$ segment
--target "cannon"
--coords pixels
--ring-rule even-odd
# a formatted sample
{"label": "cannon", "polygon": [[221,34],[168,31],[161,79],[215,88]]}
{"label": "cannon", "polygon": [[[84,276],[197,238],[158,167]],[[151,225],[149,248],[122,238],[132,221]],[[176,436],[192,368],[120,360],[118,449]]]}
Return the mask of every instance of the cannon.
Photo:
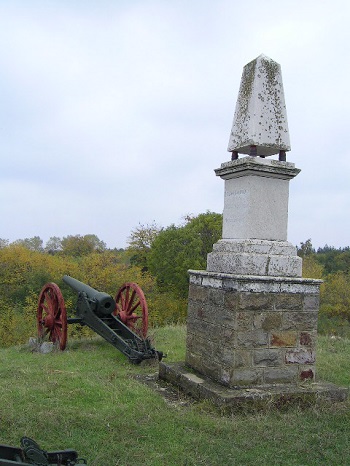
{"label": "cannon", "polygon": [[20,443],[21,447],[20,448],[7,445],[0,445],[0,466],[20,465],[21,466],[44,466],[48,465],[63,466],[75,466],[87,464],[84,459],[78,459],[78,453],[72,449],[53,451],[48,451],[42,450],[36,442],[28,437],[22,437]]}
{"label": "cannon", "polygon": [[147,337],[148,323],[148,308],[144,294],[139,286],[134,283],[125,283],[117,293],[115,299],[107,293],[101,292],[69,276],[65,275],[62,280],[78,294],[77,303],[75,311],[76,317],[68,318],[64,300],[61,290],[55,283],[47,283],[42,289],[39,297],[37,313],[37,326],[39,343],[47,339],[57,345],[60,350],[64,351],[67,341],[67,324],[78,324],[87,326],[127,356],[130,362],[137,364],[147,359],[162,359],[163,353],[154,349]]}

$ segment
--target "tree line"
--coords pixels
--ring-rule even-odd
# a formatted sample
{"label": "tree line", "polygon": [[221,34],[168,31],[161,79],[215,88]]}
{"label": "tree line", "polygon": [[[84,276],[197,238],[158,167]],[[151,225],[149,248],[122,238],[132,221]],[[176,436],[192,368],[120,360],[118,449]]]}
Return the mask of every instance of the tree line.
{"label": "tree line", "polygon": [[[221,238],[222,226],[222,215],[208,211],[197,216],[186,216],[180,225],[173,224],[163,229],[155,223],[137,225],[131,232],[125,249],[108,249],[105,243],[95,235],[70,235],[63,238],[53,237],[44,245],[39,236],[10,242],[0,238],[0,345],[22,343],[35,332],[35,320],[38,295],[43,285],[50,281],[58,284],[63,291],[68,308],[73,309],[76,296],[62,281],[63,275],[67,274],[113,296],[124,282],[131,281],[137,282],[145,291],[150,311],[150,321],[154,326],[185,321],[186,316],[188,285],[188,269],[206,269],[207,253],[212,251],[213,244]],[[308,240],[299,244],[298,253],[303,259],[303,277],[322,279],[320,314],[320,332],[350,334],[350,247],[335,249],[327,245],[317,250],[312,246],[312,240]]]}
{"label": "tree line", "polygon": [[45,252],[52,255],[57,254],[80,257],[95,252],[102,252],[107,250],[106,243],[93,234],[88,234],[83,236],[79,235],[69,235],[62,238],[54,236],[49,238],[45,245],[43,241],[38,235],[31,238],[19,239],[11,243],[8,240],[0,238],[0,248],[8,246],[21,246],[31,251],[41,252]]}

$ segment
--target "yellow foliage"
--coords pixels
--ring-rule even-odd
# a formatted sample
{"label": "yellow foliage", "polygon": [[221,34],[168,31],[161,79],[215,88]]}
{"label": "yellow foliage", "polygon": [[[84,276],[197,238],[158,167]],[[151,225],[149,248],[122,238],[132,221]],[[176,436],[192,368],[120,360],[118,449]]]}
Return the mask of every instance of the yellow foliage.
{"label": "yellow foliage", "polygon": [[37,296],[30,294],[27,298],[23,310],[16,309],[10,303],[1,302],[0,325],[0,336],[1,346],[9,346],[26,343],[30,337],[36,337],[36,318]]}
{"label": "yellow foliage", "polygon": [[350,320],[350,277],[343,272],[339,272],[334,274],[330,274],[325,281],[324,290],[321,296],[321,311],[329,316],[338,316]]}
{"label": "yellow foliage", "polygon": [[150,295],[147,299],[149,314],[149,321],[151,326],[162,326],[176,323],[176,324],[185,322],[187,314],[187,300],[182,298],[174,298],[174,295],[165,292],[159,293],[160,292]]}
{"label": "yellow foliage", "polygon": [[[5,288],[7,296],[12,290],[16,290],[19,286],[25,282],[29,285],[32,281],[31,278],[35,276],[39,277],[41,276],[50,278],[51,281],[60,281],[63,274],[73,274],[77,272],[78,268],[78,264],[64,257],[58,256],[52,256],[48,254],[30,250],[20,245],[11,245],[8,247],[0,249],[0,271],[1,287]],[[42,286],[46,283],[42,281],[39,283],[33,283],[36,285]],[[35,288],[33,291],[40,291]]]}
{"label": "yellow foliage", "polygon": [[[36,337],[37,331],[36,317],[38,297],[43,286],[48,282],[55,282],[60,286],[64,297],[68,316],[74,316],[77,296],[68,286],[63,284],[62,279],[63,275],[69,275],[101,291],[105,291],[115,297],[120,287],[126,282],[135,282],[140,286],[145,294],[149,309],[149,326],[158,326],[170,323],[184,322],[186,314],[187,300],[174,298],[170,292],[160,293],[158,289],[154,278],[148,273],[143,273],[139,266],[130,266],[121,262],[115,254],[109,251],[101,253],[92,253],[81,258],[76,258],[31,251],[20,245],[11,245],[0,250],[0,346],[7,346],[26,343],[30,337]],[[94,335],[90,329],[76,325],[68,325],[68,338]]]}
{"label": "yellow foliage", "polygon": [[146,297],[149,313],[149,319],[150,325],[158,326],[170,323],[180,322],[184,322],[186,314],[187,302],[185,299],[175,299],[173,295],[169,293],[160,293],[157,287],[155,279],[150,274],[142,272],[141,268],[137,266],[128,266],[125,264],[117,263],[113,254],[106,252],[102,254],[91,254],[83,258],[80,264],[81,280],[100,291],[104,291],[115,297],[118,291],[123,284],[127,282],[133,282],[138,284],[142,289]]}
{"label": "yellow foliage", "polygon": [[10,304],[2,302],[0,312],[0,336],[1,346],[10,346],[16,343],[14,332],[17,324],[19,323],[15,321],[15,315]]}
{"label": "yellow foliage", "polygon": [[322,265],[318,262],[316,260],[313,256],[305,256],[303,259],[302,274],[304,278],[307,278],[322,279],[324,271],[324,269]]}
{"label": "yellow foliage", "polygon": [[115,297],[118,291],[123,284],[127,282],[136,282],[143,290],[145,294],[153,289],[155,285],[154,278],[148,274],[144,274],[139,267],[126,265],[117,261],[115,255],[109,252],[92,254],[81,259],[80,266],[80,278],[75,277],[88,284],[97,290],[106,292]]}

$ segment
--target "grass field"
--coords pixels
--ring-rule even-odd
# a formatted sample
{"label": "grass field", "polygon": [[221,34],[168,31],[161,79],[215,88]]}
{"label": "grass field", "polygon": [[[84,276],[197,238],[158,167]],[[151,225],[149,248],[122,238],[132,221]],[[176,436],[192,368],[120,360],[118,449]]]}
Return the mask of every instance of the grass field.
{"label": "grass field", "polygon": [[[285,412],[276,411],[223,415],[206,402],[193,402],[173,390],[169,398],[162,395],[168,391],[161,386],[156,390],[144,383],[144,379],[153,380],[157,371],[157,366],[133,366],[113,347],[98,339],[72,342],[64,353],[54,352],[46,355],[35,353],[24,347],[0,350],[0,443],[19,445],[20,436],[31,436],[45,449],[75,448],[87,461],[89,466],[144,465],[350,465],[350,402],[313,407],[304,410],[294,407]],[[348,387],[350,383],[350,340],[319,337],[318,348],[318,378]],[[183,360],[185,349],[185,327],[178,326],[157,329],[154,333],[155,347],[167,353],[169,362]]]}

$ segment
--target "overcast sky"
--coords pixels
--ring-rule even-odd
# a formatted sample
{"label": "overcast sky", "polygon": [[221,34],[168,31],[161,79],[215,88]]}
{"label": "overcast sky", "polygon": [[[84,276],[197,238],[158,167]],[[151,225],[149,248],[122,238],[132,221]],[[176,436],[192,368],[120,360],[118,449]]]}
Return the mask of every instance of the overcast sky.
{"label": "overcast sky", "polygon": [[341,247],[350,245],[350,149],[349,145],[350,111],[350,2],[345,0],[70,0],[0,0],[0,238],[13,240],[39,236],[46,242],[52,236],[95,234],[110,247],[125,247],[130,233],[139,224],[156,223],[162,227],[180,223],[185,215],[209,211],[222,212],[224,183],[213,171],[231,158],[227,148],[243,66],[262,53],[281,64],[292,150],[286,158],[303,171],[290,183],[288,240],[296,245],[310,237],[315,247],[330,245]]}

